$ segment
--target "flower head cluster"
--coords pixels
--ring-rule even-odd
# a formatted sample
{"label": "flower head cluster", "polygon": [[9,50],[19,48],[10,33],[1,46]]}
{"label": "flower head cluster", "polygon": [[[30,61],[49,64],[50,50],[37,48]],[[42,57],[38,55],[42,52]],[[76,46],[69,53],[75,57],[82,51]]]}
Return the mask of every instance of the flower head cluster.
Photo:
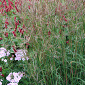
{"label": "flower head cluster", "polygon": [[11,55],[10,54],[9,50],[8,52],[3,46],[1,49],[0,47],[0,58],[7,56]]}
{"label": "flower head cluster", "polygon": [[26,56],[26,50],[20,49],[21,50],[16,50],[18,51],[14,54],[16,55],[15,60],[19,60],[18,61],[22,59],[24,62],[25,58],[26,60],[30,59]]}
{"label": "flower head cluster", "polygon": [[11,72],[6,78],[10,83],[6,85],[18,85],[19,80],[23,77],[24,73],[25,72],[17,72],[19,73],[13,72],[14,73]]}

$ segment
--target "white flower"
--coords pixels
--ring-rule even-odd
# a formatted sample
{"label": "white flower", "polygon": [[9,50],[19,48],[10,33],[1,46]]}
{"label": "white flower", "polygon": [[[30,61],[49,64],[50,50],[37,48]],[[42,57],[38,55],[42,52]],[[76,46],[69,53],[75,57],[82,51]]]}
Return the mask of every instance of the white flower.
{"label": "white flower", "polygon": [[4,59],[4,62],[7,62],[7,59]]}

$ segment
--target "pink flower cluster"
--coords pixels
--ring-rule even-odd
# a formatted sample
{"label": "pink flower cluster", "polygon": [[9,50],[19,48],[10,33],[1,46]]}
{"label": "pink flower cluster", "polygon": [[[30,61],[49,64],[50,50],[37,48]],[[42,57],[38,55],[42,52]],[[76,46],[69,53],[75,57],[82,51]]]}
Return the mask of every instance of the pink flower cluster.
{"label": "pink flower cluster", "polygon": [[3,46],[1,49],[0,47],[0,58],[7,56],[11,55],[10,54],[9,50],[8,52]]}
{"label": "pink flower cluster", "polygon": [[25,73],[24,72],[20,72],[16,73],[16,72],[11,73],[13,72],[9,73],[9,74],[6,78],[10,83],[6,85],[18,85],[18,83],[22,77],[23,77]]}
{"label": "pink flower cluster", "polygon": [[21,50],[16,50],[18,51],[14,54],[16,55],[15,60],[19,60],[18,61],[22,59],[24,62],[25,58],[26,60],[30,59],[26,56],[26,50],[20,49]]}

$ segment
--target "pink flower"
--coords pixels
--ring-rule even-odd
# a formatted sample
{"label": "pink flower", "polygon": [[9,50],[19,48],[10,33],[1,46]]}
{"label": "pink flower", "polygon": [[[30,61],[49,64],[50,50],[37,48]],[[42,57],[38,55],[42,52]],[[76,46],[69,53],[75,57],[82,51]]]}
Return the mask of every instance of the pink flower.
{"label": "pink flower", "polygon": [[16,50],[18,51],[14,54],[16,55],[15,60],[19,60],[18,61],[22,59],[24,61],[26,58],[27,60],[30,59],[26,57],[26,52],[28,51],[24,50],[20,49],[21,50]]}
{"label": "pink flower", "polygon": [[22,76],[23,78],[23,73],[19,72],[17,73],[13,72],[12,74],[12,72],[5,78],[10,82],[12,83],[6,85],[19,85],[17,84],[21,78]]}

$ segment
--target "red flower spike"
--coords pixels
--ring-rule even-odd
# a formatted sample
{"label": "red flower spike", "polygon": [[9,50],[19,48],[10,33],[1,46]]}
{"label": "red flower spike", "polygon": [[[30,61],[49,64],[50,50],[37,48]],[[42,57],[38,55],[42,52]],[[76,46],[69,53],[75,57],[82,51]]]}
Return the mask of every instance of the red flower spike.
{"label": "red flower spike", "polygon": [[4,77],[4,74],[1,74],[2,77]]}
{"label": "red flower spike", "polygon": [[65,28],[65,25],[62,25],[63,28]]}
{"label": "red flower spike", "polygon": [[63,14],[64,21],[65,20],[67,23],[67,20]]}
{"label": "red flower spike", "polygon": [[14,4],[9,0],[7,1],[12,5]]}
{"label": "red flower spike", "polygon": [[29,43],[26,43],[26,48],[28,48]]}
{"label": "red flower spike", "polygon": [[12,32],[14,36],[15,38],[16,36],[15,31],[12,31]]}
{"label": "red flower spike", "polygon": [[50,30],[48,33],[49,37],[51,34]]}
{"label": "red flower spike", "polygon": [[0,40],[4,39],[0,37]]}
{"label": "red flower spike", "polygon": [[23,28],[21,32],[23,35],[24,31]]}
{"label": "red flower spike", "polygon": [[14,46],[12,46],[15,53],[16,51],[17,53],[17,51]]}
{"label": "red flower spike", "polygon": [[8,21],[6,19],[5,24],[9,25]]}
{"label": "red flower spike", "polygon": [[17,28],[17,22],[15,20],[15,32]]}
{"label": "red flower spike", "polygon": [[16,5],[15,7],[16,11],[19,12],[18,8],[17,7]]}
{"label": "red flower spike", "polygon": [[7,32],[4,34],[6,38],[7,36],[8,38],[8,33]]}
{"label": "red flower spike", "polygon": [[13,14],[15,14],[14,11]]}
{"label": "red flower spike", "polygon": [[7,28],[7,25],[5,23],[5,28]]}
{"label": "red flower spike", "polygon": [[23,28],[25,28],[25,25],[23,23]]}
{"label": "red flower spike", "polygon": [[30,6],[28,5],[29,10],[30,8]]}
{"label": "red flower spike", "polygon": [[56,15],[57,9],[56,7],[55,11],[55,15]]}
{"label": "red flower spike", "polygon": [[29,45],[29,43],[26,43],[26,45]]}
{"label": "red flower spike", "polygon": [[68,43],[69,43],[69,39],[68,41],[65,42]]}
{"label": "red flower spike", "polygon": [[14,21],[16,21],[16,17],[14,17]]}
{"label": "red flower spike", "polygon": [[30,0],[29,0],[30,2],[32,1]]}
{"label": "red flower spike", "polygon": [[2,72],[2,67],[0,67],[0,72]]}

